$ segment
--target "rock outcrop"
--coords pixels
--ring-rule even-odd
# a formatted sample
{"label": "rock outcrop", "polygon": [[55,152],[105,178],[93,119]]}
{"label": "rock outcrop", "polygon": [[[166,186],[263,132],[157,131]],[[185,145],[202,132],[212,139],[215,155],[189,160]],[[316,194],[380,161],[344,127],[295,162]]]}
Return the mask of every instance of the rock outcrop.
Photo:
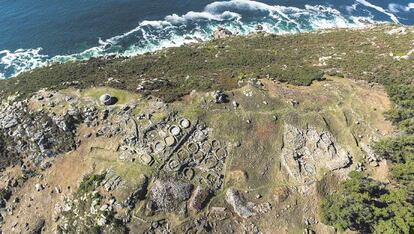
{"label": "rock outcrop", "polygon": [[243,199],[239,191],[236,190],[232,188],[229,188],[226,193],[226,197],[225,198],[228,204],[230,204],[236,214],[243,218],[248,218],[254,215],[253,208],[254,204],[248,203]]}
{"label": "rock outcrop", "polygon": [[103,94],[100,98],[100,102],[104,105],[112,105],[116,103],[117,102],[117,98],[115,97],[113,97],[108,94]]}
{"label": "rock outcrop", "polygon": [[228,96],[222,91],[215,91],[213,94],[213,102],[217,104],[224,103],[228,102]]}
{"label": "rock outcrop", "polygon": [[189,199],[191,195],[193,189],[193,185],[188,183],[178,181],[168,180],[156,180],[151,190],[151,198],[154,205],[156,209],[168,212],[172,212],[177,210],[181,204],[183,202]]}
{"label": "rock outcrop", "polygon": [[23,161],[27,158],[36,165],[40,165],[44,158],[54,156],[61,153],[67,152],[75,148],[75,139],[72,126],[76,124],[76,117],[66,116],[60,119],[49,115],[44,111],[34,112],[29,110],[27,101],[16,102],[9,106],[5,105],[0,108],[0,135],[1,163],[0,169],[17,163]]}
{"label": "rock outcrop", "polygon": [[213,36],[213,38],[216,39],[220,39],[228,37],[233,35],[233,33],[229,30],[222,27],[218,27],[215,31],[214,29]]}
{"label": "rock outcrop", "polygon": [[284,129],[283,140],[284,143],[281,156],[281,162],[291,178],[299,182],[304,182],[304,178],[315,178],[323,170],[334,171],[346,167],[351,164],[351,154],[337,144],[332,134],[328,132],[318,132],[316,128],[310,127],[304,130],[299,129],[291,125],[286,124]]}

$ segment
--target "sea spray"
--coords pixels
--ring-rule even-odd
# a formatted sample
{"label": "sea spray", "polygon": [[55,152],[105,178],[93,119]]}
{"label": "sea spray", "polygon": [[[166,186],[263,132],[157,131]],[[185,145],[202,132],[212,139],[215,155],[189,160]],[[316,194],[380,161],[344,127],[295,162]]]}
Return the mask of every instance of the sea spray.
{"label": "sea spray", "polygon": [[99,38],[98,45],[76,54],[49,56],[42,53],[42,48],[30,49],[20,49],[13,52],[6,50],[0,52],[0,79],[13,77],[27,71],[54,63],[64,63],[70,61],[83,61],[94,57],[117,56],[133,56],[158,50],[163,48],[180,46],[184,44],[210,40],[214,29],[220,26],[240,35],[252,33],[259,24],[263,27],[263,31],[274,34],[280,34],[306,32],[320,29],[339,28],[360,28],[366,26],[366,22],[375,23],[370,17],[345,16],[337,10],[327,6],[318,5],[314,6],[307,5],[303,8],[270,5],[258,2],[246,0],[223,1],[214,2],[206,6],[202,12],[191,11],[181,15],[174,14],[166,16],[163,20],[151,21],[147,20],[143,21],[135,28],[125,33],[105,40]]}

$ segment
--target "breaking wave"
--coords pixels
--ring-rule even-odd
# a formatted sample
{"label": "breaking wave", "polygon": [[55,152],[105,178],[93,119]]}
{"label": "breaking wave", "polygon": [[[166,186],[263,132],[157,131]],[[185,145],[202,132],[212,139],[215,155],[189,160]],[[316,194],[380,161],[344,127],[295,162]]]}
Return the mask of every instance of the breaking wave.
{"label": "breaking wave", "polygon": [[[81,61],[96,57],[115,56],[133,56],[158,50],[163,48],[179,46],[184,44],[210,40],[215,29],[220,26],[240,35],[246,35],[255,31],[257,26],[261,25],[264,31],[275,34],[281,34],[313,31],[318,29],[341,28],[359,28],[375,22],[371,16],[358,16],[344,15],[339,11],[330,7],[319,5],[313,6],[307,5],[303,8],[269,5],[263,3],[247,0],[233,0],[222,2],[214,2],[206,6],[202,12],[191,11],[183,15],[174,14],[166,16],[163,20],[153,21],[142,21],[137,27],[126,33],[104,40],[100,38],[96,46],[75,54],[50,56],[42,53],[42,48],[30,49],[20,49],[13,52],[8,50],[0,51],[0,79],[10,78],[32,69],[56,63],[63,63],[69,61]],[[394,15],[382,8],[378,8],[365,0],[356,0],[356,2],[383,12],[393,20],[399,21]]]}
{"label": "breaking wave", "polygon": [[390,3],[388,7],[389,10],[393,13],[405,12],[409,12],[413,10],[414,12],[414,3],[410,3],[406,6],[396,3]]}
{"label": "breaking wave", "polygon": [[391,20],[395,23],[399,24],[400,23],[398,19],[394,14],[389,12],[382,7],[380,6],[375,5],[365,0],[356,0],[356,2],[361,4],[369,8],[375,9],[377,11],[389,16]]}

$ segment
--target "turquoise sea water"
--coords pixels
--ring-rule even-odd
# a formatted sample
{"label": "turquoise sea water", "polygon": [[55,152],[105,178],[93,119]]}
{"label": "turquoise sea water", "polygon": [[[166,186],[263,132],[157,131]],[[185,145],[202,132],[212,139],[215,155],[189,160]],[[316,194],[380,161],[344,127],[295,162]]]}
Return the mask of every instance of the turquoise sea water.
{"label": "turquoise sea water", "polygon": [[0,0],[0,79],[12,77],[29,70],[56,62],[65,62],[71,60],[84,60],[93,57],[113,55],[120,56],[133,56],[167,47],[176,46],[201,40],[209,40],[214,29],[219,26],[223,26],[236,33],[249,34],[259,23],[266,31],[277,34],[301,32],[324,28],[349,27],[364,27],[367,22],[390,22],[414,25],[414,3],[403,0],[396,2],[381,0],[336,0],[322,1],[284,0],[280,1],[274,0],[253,1],[245,0],[218,1],[200,0],[85,0]]}

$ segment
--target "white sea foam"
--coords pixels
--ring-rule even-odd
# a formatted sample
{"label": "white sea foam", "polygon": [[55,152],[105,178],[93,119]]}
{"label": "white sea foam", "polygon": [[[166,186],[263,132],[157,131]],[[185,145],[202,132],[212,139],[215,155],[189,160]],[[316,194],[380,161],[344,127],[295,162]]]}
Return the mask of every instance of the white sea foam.
{"label": "white sea foam", "polygon": [[[31,70],[35,68],[47,65],[47,61],[45,59],[48,57],[40,54],[41,48],[31,49],[25,50],[23,49],[19,49],[13,52],[8,50],[4,50],[0,51],[0,64],[4,66],[4,69],[13,68],[14,70],[13,75],[16,76],[28,70]],[[2,77],[6,77],[7,74],[1,74]]]}
{"label": "white sea foam", "polygon": [[[41,54],[41,48],[24,50],[8,51],[0,51],[0,79],[11,77],[41,66],[46,66],[53,63],[62,63],[75,60],[80,61],[96,57],[115,56],[133,56],[169,47],[174,47],[189,43],[208,40],[212,39],[212,32],[219,26],[224,27],[238,34],[245,35],[255,31],[256,26],[261,25],[266,32],[277,34],[304,32],[320,29],[337,28],[360,27],[366,26],[366,22],[374,22],[371,18],[361,17],[344,16],[337,10],[330,7],[318,5],[314,6],[307,5],[303,8],[270,5],[259,2],[247,0],[217,1],[209,4],[200,12],[191,11],[182,15],[173,14],[167,16],[162,20],[144,20],[135,28],[123,34],[107,39],[99,39],[96,46],[79,53],[67,55],[59,55],[52,57]],[[391,17],[392,14],[363,0],[356,0],[361,4],[386,13]],[[352,7],[356,11],[356,3]],[[394,15],[393,20],[397,20]]]}
{"label": "white sea foam", "polygon": [[414,10],[414,3],[410,3],[406,6],[396,3],[391,3],[388,5],[388,9],[393,13],[406,12],[410,12],[408,11]]}
{"label": "white sea foam", "polygon": [[259,2],[247,0],[232,0],[230,1],[220,1],[211,3],[206,6],[204,10],[208,12],[215,12],[219,11],[224,8],[226,9],[230,8],[237,9],[254,11],[261,10],[271,11],[275,9],[276,6],[267,5],[267,4]]}
{"label": "white sea foam", "polygon": [[357,0],[355,1],[367,7],[377,10],[377,11],[389,16],[392,21],[399,24],[400,23],[397,17],[393,14],[385,10],[383,7],[375,5],[365,0]]}

